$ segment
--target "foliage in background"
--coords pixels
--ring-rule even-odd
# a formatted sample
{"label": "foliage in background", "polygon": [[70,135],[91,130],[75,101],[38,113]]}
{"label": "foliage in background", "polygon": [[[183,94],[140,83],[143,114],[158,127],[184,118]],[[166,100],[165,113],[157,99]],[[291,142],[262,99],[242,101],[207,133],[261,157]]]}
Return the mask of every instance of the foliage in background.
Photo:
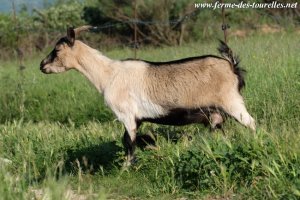
{"label": "foliage in background", "polygon": [[84,7],[85,6],[81,3],[74,1],[76,2],[65,4],[60,4],[41,11],[35,9],[34,12],[33,19],[35,22],[37,27],[40,26],[48,30],[66,31],[64,30],[66,30],[68,26],[72,26],[76,27],[81,25],[85,23],[85,22],[82,18],[82,11]]}
{"label": "foliage in background", "polygon": [[[221,25],[222,21],[220,9],[194,9],[194,2],[187,0],[165,0],[161,1],[139,0],[133,1],[125,0],[121,1],[117,0],[91,0],[81,1],[57,0],[54,4],[41,10],[34,9],[32,13],[28,12],[25,4],[16,16],[12,14],[0,14],[0,59],[8,59],[17,54],[28,55],[40,51],[53,46],[53,41],[65,33],[66,26],[78,26],[84,24],[89,24],[102,27],[97,34],[91,34],[82,38],[87,40],[97,48],[121,46],[127,46],[134,47],[135,45],[133,41],[134,23],[137,23],[138,45],[180,45],[185,42],[199,40],[222,37]],[[300,6],[296,9],[226,9],[226,19],[232,28],[228,31],[234,36],[244,36],[251,33],[254,30],[270,32],[275,32],[284,27],[289,30],[299,28],[300,20]],[[137,22],[134,18],[134,10],[135,4],[137,9]],[[208,1],[196,1],[199,3]],[[259,2],[270,2],[265,0]],[[266,28],[263,24],[267,24]],[[275,25],[275,29],[271,27]]]}
{"label": "foliage in background", "polygon": [[[194,3],[188,0],[183,0],[177,1],[173,0],[157,1],[150,1],[146,0],[140,1],[122,1],[110,1],[99,1],[96,5],[85,7],[84,17],[89,24],[101,26],[107,24],[120,23],[120,26],[113,27],[108,31],[102,31],[106,34],[114,33],[114,36],[122,37],[128,40],[132,40],[134,28],[136,23],[138,36],[140,39],[140,43],[148,43],[156,45],[161,44],[167,44],[169,45],[180,44],[188,37],[188,32],[194,28],[193,25],[197,18],[198,11],[194,7]],[[135,15],[134,10],[136,6],[136,22],[134,17]]]}
{"label": "foliage in background", "polygon": [[57,39],[66,29],[69,26],[77,26],[85,23],[81,17],[83,8],[83,4],[76,2],[73,2],[58,4],[43,10],[34,9],[32,14],[28,13],[26,9],[22,9],[15,17],[14,14],[0,14],[0,50],[2,54],[0,57],[8,59],[12,57],[11,55],[19,54],[20,51],[22,55],[30,55],[36,51],[40,51],[49,46],[49,44],[53,45],[53,40]]}

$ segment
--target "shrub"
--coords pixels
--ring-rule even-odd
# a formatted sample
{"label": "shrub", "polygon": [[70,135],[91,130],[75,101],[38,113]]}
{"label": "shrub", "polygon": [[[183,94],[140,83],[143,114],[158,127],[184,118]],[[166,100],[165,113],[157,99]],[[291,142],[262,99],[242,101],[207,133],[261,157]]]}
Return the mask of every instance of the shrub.
{"label": "shrub", "polygon": [[79,26],[84,24],[85,22],[81,19],[83,8],[83,4],[82,4],[78,2],[74,2],[72,3],[64,4],[60,4],[40,11],[38,10],[34,10],[34,18],[33,16],[35,23],[36,23],[44,28],[52,30],[60,30],[65,31],[68,26]]}
{"label": "shrub", "polygon": [[[202,139],[200,145],[194,146],[181,155],[175,167],[176,177],[185,189],[189,190],[214,191],[222,192],[238,188],[245,188],[248,192],[252,192],[259,197],[266,196],[265,190],[274,189],[274,194],[285,197],[295,198],[299,187],[299,180],[300,172],[297,167],[299,164],[299,160],[295,154],[277,147],[279,138],[270,138],[266,133],[259,133],[259,135],[254,137],[238,137],[228,140],[222,137],[218,137],[211,140]],[[287,192],[287,187],[281,183],[285,183],[289,185],[289,189]],[[261,188],[259,192],[257,188]]]}
{"label": "shrub", "polygon": [[[193,6],[194,4],[187,0],[183,0],[177,1],[173,0],[157,1],[151,1],[145,0],[137,1],[136,8],[137,6],[137,22],[134,21],[134,9],[135,5],[130,1],[110,1],[104,0],[93,6],[87,6],[84,10],[84,19],[89,23],[95,25],[103,25],[107,24],[113,26],[108,30],[100,30],[104,33],[123,38],[126,40],[132,40],[135,22],[137,26],[137,33],[141,38],[140,43],[149,43],[157,45],[162,44],[174,45],[182,43],[189,35],[189,31],[193,28],[192,24],[196,19],[197,11]],[[189,23],[185,23],[185,17],[189,17]]]}

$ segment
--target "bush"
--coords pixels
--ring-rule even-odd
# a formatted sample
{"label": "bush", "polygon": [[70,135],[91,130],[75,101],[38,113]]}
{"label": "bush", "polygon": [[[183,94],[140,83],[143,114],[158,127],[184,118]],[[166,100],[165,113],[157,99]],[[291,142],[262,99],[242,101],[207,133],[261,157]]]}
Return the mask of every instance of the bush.
{"label": "bush", "polygon": [[0,58],[10,58],[12,54],[17,54],[21,59],[25,55],[31,54],[40,49],[40,51],[49,46],[49,44],[53,45],[53,40],[55,40],[65,31],[68,26],[78,26],[86,23],[81,19],[83,8],[83,4],[76,2],[60,4],[43,10],[34,9],[32,14],[28,13],[26,9],[21,12],[15,17],[5,14],[0,14],[0,49],[1,53]]}
{"label": "bush", "polygon": [[[137,8],[137,20],[135,23],[134,13],[135,4],[130,1],[110,1],[106,1],[102,1],[95,5],[85,7],[84,12],[84,19],[89,23],[95,25],[103,25],[107,24],[113,26],[108,30],[101,30],[103,33],[123,38],[123,40],[132,41],[135,24],[137,25],[137,33],[142,39],[138,42],[143,43],[150,43],[155,45],[166,44],[171,45],[180,44],[189,37],[189,32],[193,27],[193,23],[196,19],[197,11],[193,6],[194,4],[187,0],[175,1],[176,0],[154,1],[142,0],[137,2],[136,6]],[[187,24],[184,17],[188,17],[189,21]]]}
{"label": "bush", "polygon": [[[34,9],[32,13],[28,13],[25,5],[18,14],[16,18],[7,14],[0,14],[0,58],[8,58],[12,55],[18,54],[18,56],[35,53],[36,50],[40,51],[53,45],[54,41],[63,34],[68,26],[79,26],[85,24],[100,26],[99,32],[102,34],[90,34],[88,39],[94,44],[100,44],[95,47],[109,46],[111,48],[122,45],[133,46],[146,44],[157,45],[179,45],[187,41],[193,41],[201,39],[218,38],[222,38],[221,25],[222,21],[220,9],[213,10],[209,9],[195,9],[194,3],[189,0],[165,0],[161,1],[139,0],[135,1],[123,0],[94,0],[84,1],[56,0],[53,6],[40,10]],[[276,24],[291,30],[295,29],[300,22],[299,5],[297,9],[226,9],[226,20],[232,28],[230,32],[234,35],[244,36],[252,30],[260,29],[262,24]],[[137,26],[138,44],[133,43],[135,23]],[[134,13],[135,3],[136,1],[137,13],[137,21],[135,21]],[[281,29],[277,25],[276,31]],[[266,0],[261,0],[261,2],[266,2]],[[233,29],[238,29],[235,33]]]}
{"label": "bush", "polygon": [[11,25],[14,24],[13,19],[13,18],[7,15],[1,14],[0,15],[0,46],[11,47],[15,47],[16,45],[17,31],[15,31],[15,27]]}
{"label": "bush", "polygon": [[79,26],[84,24],[85,22],[82,18],[83,6],[84,5],[78,2],[72,2],[74,3],[62,4],[43,10],[39,11],[40,10],[34,10],[34,20],[37,25],[47,29],[64,31],[70,26]]}
{"label": "bush", "polygon": [[[195,190],[206,191],[217,191],[222,192],[238,188],[243,188],[260,197],[265,196],[263,188],[269,191],[268,187],[273,189],[276,194],[282,196],[290,198],[295,198],[297,194],[295,188],[299,188],[299,182],[300,172],[297,167],[300,161],[295,154],[278,148],[276,142],[267,135],[262,133],[255,137],[250,137],[245,140],[245,137],[232,138],[228,140],[222,137],[218,137],[211,140],[203,139],[199,146],[192,147],[181,155],[175,167],[176,177],[185,189],[195,191]],[[289,191],[285,190],[288,188],[281,183],[285,183],[289,185]],[[269,185],[264,187],[261,185]],[[260,187],[260,191],[256,190]]]}

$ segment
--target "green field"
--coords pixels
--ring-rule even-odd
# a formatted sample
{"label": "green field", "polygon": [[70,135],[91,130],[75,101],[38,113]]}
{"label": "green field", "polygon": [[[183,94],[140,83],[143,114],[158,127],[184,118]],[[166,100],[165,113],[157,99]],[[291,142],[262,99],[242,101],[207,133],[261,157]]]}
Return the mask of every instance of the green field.
{"label": "green field", "polygon": [[[121,139],[124,129],[105,105],[103,99],[84,77],[74,71],[57,75],[44,75],[39,70],[39,63],[47,53],[25,59],[25,70],[19,71],[17,59],[7,62],[0,62],[0,199],[148,199],[300,199],[300,35],[296,33],[287,33],[283,32],[271,35],[256,35],[244,38],[230,38],[229,46],[240,55],[242,67],[248,71],[246,78],[246,87],[243,91],[247,108],[257,122],[258,128],[255,134],[229,118],[224,125],[225,134],[220,131],[211,132],[202,125],[193,125],[181,127],[163,126],[152,124],[145,124],[139,129],[139,134],[151,134],[156,136],[157,149],[137,149],[138,162],[126,171],[121,166],[125,158],[122,147]],[[138,51],[138,58],[155,61],[163,61],[206,54],[216,54],[217,40],[183,45],[179,47],[147,48]],[[122,59],[133,56],[132,49],[119,49],[103,53],[115,59]]]}

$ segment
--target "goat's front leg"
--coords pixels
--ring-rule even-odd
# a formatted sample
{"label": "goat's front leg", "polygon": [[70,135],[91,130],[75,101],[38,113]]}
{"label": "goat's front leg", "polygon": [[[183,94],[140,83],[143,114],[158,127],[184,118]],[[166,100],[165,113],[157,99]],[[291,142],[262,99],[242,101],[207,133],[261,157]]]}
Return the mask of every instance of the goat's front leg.
{"label": "goat's front leg", "polygon": [[135,122],[131,121],[130,123],[125,123],[125,127],[126,129],[124,133],[123,140],[123,144],[125,148],[126,160],[124,164],[125,167],[129,166],[135,161],[135,157],[134,153],[136,146],[136,133],[138,128],[138,124],[134,121]]}
{"label": "goat's front leg", "polygon": [[134,152],[136,147],[136,131],[131,131],[130,133],[126,130],[125,130],[123,138],[123,144],[125,148],[126,160],[124,164],[125,167],[129,166],[134,162],[135,158]]}

